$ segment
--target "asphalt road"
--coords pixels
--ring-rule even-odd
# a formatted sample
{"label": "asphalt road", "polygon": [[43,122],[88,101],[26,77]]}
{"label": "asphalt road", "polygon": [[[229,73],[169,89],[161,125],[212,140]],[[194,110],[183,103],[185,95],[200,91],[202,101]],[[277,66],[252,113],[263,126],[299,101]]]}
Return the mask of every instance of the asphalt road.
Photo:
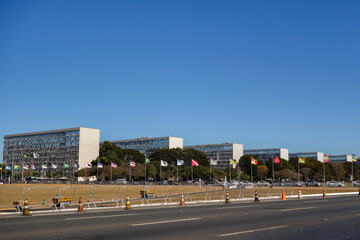
{"label": "asphalt road", "polygon": [[304,199],[300,200],[296,199],[284,201],[263,201],[259,203],[251,202],[234,202],[227,204],[188,205],[184,207],[174,206],[166,206],[154,208],[138,208],[130,210],[116,209],[96,211],[88,211],[84,213],[48,213],[38,214],[32,213],[32,216],[22,216],[16,215],[0,216],[0,239],[138,239],[217,239],[221,240],[236,239],[350,239],[360,239],[360,196],[349,196],[347,197],[333,197]]}

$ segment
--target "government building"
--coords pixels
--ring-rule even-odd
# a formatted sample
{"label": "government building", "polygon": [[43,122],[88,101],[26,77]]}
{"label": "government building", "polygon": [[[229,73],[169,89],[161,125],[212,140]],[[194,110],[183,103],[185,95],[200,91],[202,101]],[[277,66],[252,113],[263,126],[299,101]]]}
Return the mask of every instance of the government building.
{"label": "government building", "polygon": [[67,164],[68,168],[74,169],[74,163],[80,168],[84,168],[86,164],[96,159],[99,155],[100,131],[101,130],[97,129],[79,127],[73,128],[17,134],[7,135],[4,136],[3,161],[7,166],[26,165],[30,166],[32,163],[37,169],[41,169],[44,163],[50,170],[55,164],[58,170],[64,170],[64,164]]}
{"label": "government building", "polygon": [[[142,153],[147,157],[148,157],[157,150],[160,149],[166,149],[179,148],[183,149],[183,138],[175,137],[167,136],[169,137],[148,137],[132,139],[124,140],[116,140],[108,141],[123,149],[133,149],[138,151]],[[103,144],[103,142],[100,143]]]}
{"label": "government building", "polygon": [[289,159],[289,153],[288,149],[280,148],[272,148],[270,149],[250,149],[244,150],[244,154],[246,155],[250,155],[258,157],[261,160],[265,162],[266,161],[273,158],[277,157],[288,161]]}
{"label": "government building", "polygon": [[321,162],[325,161],[324,160],[324,153],[320,152],[300,152],[298,153],[290,153],[289,156],[290,158],[295,157],[303,157],[311,159],[315,159]]}
{"label": "government building", "polygon": [[224,169],[230,167],[230,159],[234,159],[237,163],[239,160],[243,155],[244,154],[243,149],[243,144],[231,143],[223,143],[221,144],[215,144],[195,145],[185,146],[184,149],[195,149],[200,151],[206,154],[209,162],[212,159],[216,161],[218,165],[211,166],[217,169],[223,170]]}

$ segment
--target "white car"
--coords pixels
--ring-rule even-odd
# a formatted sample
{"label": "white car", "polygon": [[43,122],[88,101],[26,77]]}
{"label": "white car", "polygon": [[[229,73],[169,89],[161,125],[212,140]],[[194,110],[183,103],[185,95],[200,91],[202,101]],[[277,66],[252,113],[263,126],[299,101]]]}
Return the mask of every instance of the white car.
{"label": "white car", "polygon": [[355,186],[360,187],[360,181],[355,181],[354,183],[353,181],[353,186]]}
{"label": "white car", "polygon": [[335,181],[330,181],[326,184],[330,187],[344,187],[345,185],[343,183]]}

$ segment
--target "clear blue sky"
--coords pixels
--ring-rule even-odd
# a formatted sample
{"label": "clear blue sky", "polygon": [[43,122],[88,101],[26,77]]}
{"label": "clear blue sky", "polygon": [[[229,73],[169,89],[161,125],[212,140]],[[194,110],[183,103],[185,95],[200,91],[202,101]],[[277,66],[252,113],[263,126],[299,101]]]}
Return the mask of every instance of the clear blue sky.
{"label": "clear blue sky", "polygon": [[[343,154],[360,153],[359,137],[360,127],[359,98],[360,78],[360,1],[204,1],[133,1],[2,1],[0,7],[0,137],[9,134],[75,127],[81,126],[101,129],[101,140],[127,139],[148,136],[171,136],[184,137],[184,145],[231,142],[242,143],[245,149],[277,147],[288,148],[290,152],[318,151],[328,154]],[[1,159],[3,144],[1,139],[0,147]]]}

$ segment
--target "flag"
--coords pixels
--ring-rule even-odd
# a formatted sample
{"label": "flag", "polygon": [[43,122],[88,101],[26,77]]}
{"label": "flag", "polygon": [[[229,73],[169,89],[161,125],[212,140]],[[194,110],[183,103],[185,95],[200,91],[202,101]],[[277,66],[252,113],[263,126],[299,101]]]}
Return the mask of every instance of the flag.
{"label": "flag", "polygon": [[51,168],[56,169],[57,169],[57,165],[52,163],[52,164]]}
{"label": "flag", "polygon": [[11,166],[6,166],[6,170],[11,170]]}
{"label": "flag", "polygon": [[164,167],[168,166],[168,163],[165,161],[161,160],[161,166],[165,166]]}
{"label": "flag", "polygon": [[183,162],[185,161],[181,160],[178,159],[177,161],[177,165],[180,166],[181,166],[185,163]]}
{"label": "flag", "polygon": [[111,163],[111,167],[113,168],[117,168],[117,164],[116,164],[112,162]]}
{"label": "flag", "polygon": [[230,159],[230,164],[235,165],[236,165],[236,160],[231,158]]}
{"label": "flag", "polygon": [[150,165],[150,160],[147,158],[145,158],[145,163],[149,163]]}
{"label": "flag", "polygon": [[84,167],[88,168],[92,168],[92,164],[90,163],[86,163],[86,166]]}
{"label": "flag", "polygon": [[78,168],[78,164],[76,163],[74,163],[73,167],[77,169]]}
{"label": "flag", "polygon": [[29,170],[27,169],[29,169],[28,165],[23,165],[23,169]]}
{"label": "flag", "polygon": [[47,169],[47,164],[42,164],[42,169]]}
{"label": "flag", "polygon": [[130,161],[130,165],[131,167],[135,167],[136,165],[136,163],[132,161]]}
{"label": "flag", "polygon": [[35,153],[33,153],[33,157],[35,158],[39,158],[39,155]]}
{"label": "flag", "polygon": [[20,166],[18,165],[14,165],[14,169],[20,169]]}
{"label": "flag", "polygon": [[259,164],[257,163],[259,162],[252,157],[251,158],[251,164],[255,165]]}
{"label": "flag", "polygon": [[280,159],[277,157],[274,158],[274,163],[278,163],[276,164],[280,163]]}
{"label": "flag", "polygon": [[210,160],[210,165],[217,165],[217,160],[211,159]]}
{"label": "flag", "polygon": [[330,161],[328,155],[325,155],[324,153],[324,162],[329,162]]}
{"label": "flag", "polygon": [[24,152],[23,157],[24,159],[28,159],[29,155],[25,153]]}
{"label": "flag", "polygon": [[36,166],[32,164],[31,165],[31,169],[36,170]]}
{"label": "flag", "polygon": [[69,164],[65,163],[64,164],[64,168],[70,168]]}
{"label": "flag", "polygon": [[354,154],[353,153],[352,160],[352,161],[356,162],[357,160],[357,156]]}
{"label": "flag", "polygon": [[192,159],[192,166],[199,166],[199,165],[198,161]]}
{"label": "flag", "polygon": [[298,160],[299,163],[305,163],[305,158],[303,158],[299,157]]}
{"label": "flag", "polygon": [[97,164],[98,169],[99,168],[103,168],[103,164],[99,162]]}

